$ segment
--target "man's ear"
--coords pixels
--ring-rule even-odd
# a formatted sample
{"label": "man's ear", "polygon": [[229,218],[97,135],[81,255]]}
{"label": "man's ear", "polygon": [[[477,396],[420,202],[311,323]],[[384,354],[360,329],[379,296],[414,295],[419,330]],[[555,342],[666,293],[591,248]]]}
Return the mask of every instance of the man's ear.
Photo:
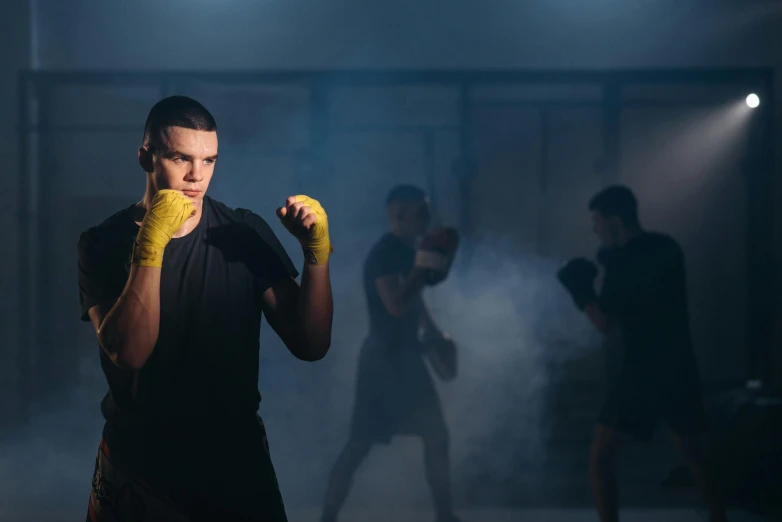
{"label": "man's ear", "polygon": [[142,145],[138,150],[138,160],[141,167],[146,173],[150,173],[154,171],[153,162],[153,155],[148,146]]}

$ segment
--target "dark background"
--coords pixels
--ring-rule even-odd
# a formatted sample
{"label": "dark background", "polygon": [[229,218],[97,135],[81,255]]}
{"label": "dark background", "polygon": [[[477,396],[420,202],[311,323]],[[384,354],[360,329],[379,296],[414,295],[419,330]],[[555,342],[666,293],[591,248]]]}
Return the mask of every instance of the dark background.
{"label": "dark background", "polygon": [[[1,28],[0,122],[4,204],[0,209],[4,233],[0,258],[0,415],[0,498],[12,513],[34,506],[52,512],[82,513],[101,425],[98,403],[105,390],[92,327],[78,321],[75,244],[80,231],[141,198],[145,182],[135,157],[147,111],[163,94],[187,94],[203,102],[218,118],[221,156],[209,194],[232,206],[248,207],[269,220],[298,265],[301,255],[272,212],[288,195],[303,192],[319,199],[329,213],[334,245],[335,338],[330,356],[315,365],[294,361],[268,330],[262,334],[261,406],[286,503],[294,508],[318,505],[327,472],[346,434],[357,349],[367,327],[358,274],[363,257],[386,224],[381,199],[395,182],[415,182],[431,190],[438,221],[457,226],[467,239],[452,278],[427,296],[436,318],[462,346],[462,377],[441,389],[453,439],[455,485],[460,506],[587,505],[586,450],[611,353],[576,311],[551,276],[562,261],[573,255],[591,255],[597,246],[586,209],[587,198],[607,183],[624,182],[637,192],[645,225],[674,235],[686,250],[696,351],[711,401],[758,378],[767,390],[780,380],[782,357],[775,321],[780,183],[779,141],[772,129],[782,118],[776,72],[782,65],[782,1],[642,1],[467,2],[399,1],[375,5],[343,0],[184,0],[121,2],[36,0],[5,4]],[[429,506],[417,442],[405,440],[372,456],[349,502],[355,506]],[[632,446],[625,461],[626,500],[634,505],[690,503],[691,495],[656,489],[677,459],[661,436],[650,447]],[[750,111],[743,100],[751,91],[761,95],[761,107]]]}

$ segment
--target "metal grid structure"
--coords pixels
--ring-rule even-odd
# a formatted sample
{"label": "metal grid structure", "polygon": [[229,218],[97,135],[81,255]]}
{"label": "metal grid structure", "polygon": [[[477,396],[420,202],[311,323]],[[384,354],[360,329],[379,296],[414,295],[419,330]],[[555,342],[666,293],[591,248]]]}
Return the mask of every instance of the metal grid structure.
{"label": "metal grid structure", "polygon": [[[469,230],[474,129],[471,112],[477,102],[470,94],[478,87],[488,85],[587,85],[601,88],[602,96],[593,102],[543,101],[503,101],[498,103],[511,105],[530,104],[541,109],[542,149],[546,147],[547,108],[577,103],[600,107],[602,112],[603,170],[607,181],[618,179],[621,166],[621,114],[624,107],[679,104],[677,100],[637,101],[623,99],[623,90],[633,85],[724,85],[739,86],[760,95],[764,105],[753,118],[750,131],[752,142],[750,157],[748,236],[749,340],[748,366],[751,377],[770,379],[772,282],[776,279],[773,261],[773,247],[768,238],[773,237],[772,161],[773,135],[773,72],[769,69],[706,69],[692,70],[530,71],[526,70],[440,71],[399,70],[395,71],[331,70],[245,72],[213,72],[25,71],[19,76],[19,197],[18,202],[19,254],[18,295],[20,314],[19,360],[24,404],[29,404],[33,395],[29,354],[37,347],[44,350],[52,341],[45,328],[33,328],[33,317],[48,317],[55,312],[49,298],[53,282],[45,263],[50,249],[46,231],[49,221],[55,218],[48,210],[52,196],[46,180],[49,165],[48,141],[54,133],[80,131],[128,131],[127,126],[57,125],[50,121],[52,89],[63,86],[112,86],[158,88],[161,98],[197,81],[226,85],[296,85],[309,91],[310,145],[306,150],[270,150],[265,153],[293,157],[316,164],[333,129],[329,122],[328,101],[333,88],[422,85],[439,85],[457,88],[460,94],[460,118],[455,130],[459,133],[461,160],[454,167],[454,174],[460,182],[462,230]],[[431,127],[403,129],[397,126],[389,130],[420,132],[431,150]],[[546,186],[546,154],[542,151],[540,184]],[[713,99],[685,102],[712,105]],[[384,128],[364,127],[352,130],[380,131]],[[430,182],[434,205],[438,199]]]}

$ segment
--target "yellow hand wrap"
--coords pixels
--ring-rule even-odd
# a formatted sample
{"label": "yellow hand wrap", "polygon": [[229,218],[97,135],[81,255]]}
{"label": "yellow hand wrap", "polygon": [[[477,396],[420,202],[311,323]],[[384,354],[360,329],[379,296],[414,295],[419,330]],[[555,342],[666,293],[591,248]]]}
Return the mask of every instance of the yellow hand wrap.
{"label": "yellow hand wrap", "polygon": [[326,212],[318,201],[305,195],[295,195],[296,202],[310,207],[310,212],[316,216],[316,221],[311,227],[307,236],[301,239],[302,246],[308,263],[319,265],[325,264],[328,260],[330,255],[333,251],[329,236],[328,223],[328,218]]}
{"label": "yellow hand wrap", "polygon": [[153,198],[140,227],[133,252],[132,262],[140,266],[162,267],[164,249],[174,234],[190,216],[194,210],[191,201],[180,192],[166,189],[158,191]]}

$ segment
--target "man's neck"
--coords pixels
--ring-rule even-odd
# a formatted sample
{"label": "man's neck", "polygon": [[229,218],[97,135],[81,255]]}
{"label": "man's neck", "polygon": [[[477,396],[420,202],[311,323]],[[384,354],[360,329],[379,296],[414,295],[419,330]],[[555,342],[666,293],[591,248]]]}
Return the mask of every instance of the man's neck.
{"label": "man's neck", "polygon": [[645,231],[640,227],[634,227],[632,228],[623,230],[621,237],[621,245],[624,246],[632,240],[640,235]]}
{"label": "man's neck", "polygon": [[390,232],[401,240],[401,241],[410,246],[414,246],[416,238],[414,237],[408,236],[404,234],[396,227],[392,227]]}

